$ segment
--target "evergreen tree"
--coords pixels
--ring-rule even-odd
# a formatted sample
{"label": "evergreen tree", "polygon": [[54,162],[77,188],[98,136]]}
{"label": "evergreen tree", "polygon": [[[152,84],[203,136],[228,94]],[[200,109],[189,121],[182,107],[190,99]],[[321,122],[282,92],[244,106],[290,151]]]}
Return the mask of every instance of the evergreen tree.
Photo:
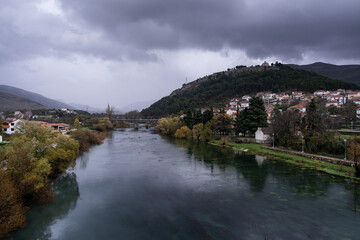
{"label": "evergreen tree", "polygon": [[191,110],[189,109],[188,109],[185,114],[186,116],[183,118],[183,122],[184,120],[186,126],[190,129],[192,129],[194,124],[193,114]]}
{"label": "evergreen tree", "polygon": [[209,121],[213,119],[213,110],[211,106],[211,110],[205,110],[203,114],[203,123],[205,124]]}
{"label": "evergreen tree", "polygon": [[246,108],[242,111],[238,111],[235,121],[234,126],[236,135],[239,135],[237,134],[242,133],[244,136],[249,129],[248,126],[249,125],[248,118],[248,114],[249,110],[250,109]]}
{"label": "evergreen tree", "polygon": [[203,117],[203,113],[202,115],[200,108],[198,111],[195,111],[194,116],[193,126],[194,125],[196,125],[203,122],[204,121]]}
{"label": "evergreen tree", "polygon": [[264,103],[262,99],[258,97],[254,97],[250,99],[249,109],[247,115],[247,125],[248,131],[252,134],[253,134],[257,131],[258,127],[266,127],[268,126],[267,119],[267,114],[265,110]]}

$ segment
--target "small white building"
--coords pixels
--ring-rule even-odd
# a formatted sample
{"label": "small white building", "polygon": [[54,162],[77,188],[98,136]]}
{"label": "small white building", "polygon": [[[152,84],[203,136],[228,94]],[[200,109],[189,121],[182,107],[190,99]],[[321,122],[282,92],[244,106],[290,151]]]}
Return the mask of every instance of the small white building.
{"label": "small white building", "polygon": [[357,108],[356,111],[356,115],[357,119],[360,119],[360,108]]}
{"label": "small white building", "polygon": [[252,96],[246,95],[245,94],[242,98],[243,101],[248,101],[246,102],[250,101],[251,97]]}
{"label": "small white building", "polygon": [[258,128],[258,129],[255,133],[255,139],[256,143],[267,143],[272,139],[271,134],[272,134],[272,130],[269,128]]}
{"label": "small white building", "polygon": [[241,103],[240,101],[240,106],[242,109],[247,108],[248,108],[250,103],[246,101],[242,101]]}
{"label": "small white building", "polygon": [[19,119],[17,119],[17,120],[9,122],[5,121],[2,125],[2,132],[6,134],[12,134],[20,131],[19,130],[19,129],[23,123],[23,121]]}
{"label": "small white building", "polygon": [[317,90],[319,91],[315,91],[314,94],[316,96],[322,96],[326,94],[329,94],[331,92],[323,90]]}

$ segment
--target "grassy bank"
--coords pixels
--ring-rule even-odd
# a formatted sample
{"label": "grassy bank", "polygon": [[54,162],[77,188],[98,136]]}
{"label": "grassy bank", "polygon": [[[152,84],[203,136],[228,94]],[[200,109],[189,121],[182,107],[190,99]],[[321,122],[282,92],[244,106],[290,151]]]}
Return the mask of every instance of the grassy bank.
{"label": "grassy bank", "polygon": [[326,172],[326,173],[338,176],[356,179],[356,180],[360,180],[360,178],[354,177],[355,170],[351,167],[340,165],[330,163],[317,160],[296,155],[274,151],[272,150],[261,148],[261,145],[257,144],[226,142],[224,146],[220,140],[215,140],[210,142],[211,145],[219,146],[224,147],[229,147],[236,151],[240,151],[248,153],[248,154],[265,156],[275,160],[279,160],[302,167],[304,167]]}

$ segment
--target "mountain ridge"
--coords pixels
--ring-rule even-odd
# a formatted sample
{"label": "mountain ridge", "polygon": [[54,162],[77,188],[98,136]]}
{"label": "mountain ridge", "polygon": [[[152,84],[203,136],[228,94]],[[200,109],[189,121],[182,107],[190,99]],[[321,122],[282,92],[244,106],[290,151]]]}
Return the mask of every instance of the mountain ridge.
{"label": "mountain ridge", "polygon": [[220,103],[223,107],[224,103],[234,97],[240,97],[246,94],[252,94],[264,91],[280,92],[291,91],[297,91],[312,92],[318,90],[335,90],[340,88],[356,90],[360,89],[360,86],[355,84],[325,77],[314,72],[300,69],[296,69],[282,64],[276,64],[272,66],[257,66],[253,67],[238,66],[233,69],[228,69],[227,71],[219,72],[203,77],[184,85],[180,88],[175,90],[168,96],[164,97],[153,104],[149,108],[145,109],[141,112],[144,117],[160,117],[178,113],[187,109],[215,106]]}
{"label": "mountain ridge", "polygon": [[344,81],[354,83],[360,86],[360,65],[355,64],[343,65],[338,65],[327,63],[319,62],[315,62],[315,63],[303,65],[291,64],[287,64],[287,66],[289,66],[293,68],[316,72],[316,73],[327,77]]}
{"label": "mountain ridge", "polygon": [[[73,107],[67,104],[45,97],[39,94],[24,90],[25,89],[17,88],[12,86],[6,85],[0,85],[0,92],[2,92],[4,97],[5,95],[13,100],[11,102],[7,101],[9,99],[3,98],[0,105],[0,109],[15,110],[20,109],[39,109],[38,107],[42,106],[43,108],[58,109],[66,107],[66,108],[73,109]],[[11,109],[7,106],[12,106]],[[36,103],[39,105],[32,104]],[[7,96],[6,94],[11,94]],[[24,104],[27,102],[28,104]]]}

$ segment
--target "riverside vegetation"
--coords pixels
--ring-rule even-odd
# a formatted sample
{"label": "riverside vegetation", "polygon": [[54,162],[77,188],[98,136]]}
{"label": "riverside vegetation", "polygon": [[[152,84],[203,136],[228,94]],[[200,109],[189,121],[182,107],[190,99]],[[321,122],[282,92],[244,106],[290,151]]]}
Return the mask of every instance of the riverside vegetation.
{"label": "riverside vegetation", "polygon": [[221,112],[214,116],[212,110],[207,110],[203,113],[197,110],[193,111],[188,110],[182,119],[176,117],[167,119],[163,118],[159,120],[156,129],[162,134],[171,136],[182,139],[190,139],[197,141],[209,142],[214,145],[230,147],[236,150],[245,150],[253,154],[263,155],[282,160],[294,164],[309,167],[339,176],[358,178],[360,177],[360,139],[356,138],[348,139],[346,146],[342,136],[328,130],[331,119],[328,113],[322,104],[320,100],[313,99],[307,107],[307,113],[304,117],[297,111],[291,112],[275,109],[274,121],[271,125],[275,146],[291,150],[301,151],[302,145],[307,153],[319,154],[333,157],[344,158],[344,152],[347,151],[347,159],[353,161],[353,167],[348,167],[319,161],[308,158],[263,149],[257,144],[249,144],[229,142],[229,135],[233,134],[234,139],[240,132],[244,136],[252,137],[258,127],[265,127],[268,125],[266,121],[266,115],[262,100],[259,98],[255,97],[251,99],[249,108],[239,113],[234,121],[228,114]]}
{"label": "riverside vegetation", "polygon": [[26,225],[26,219],[25,215],[30,206],[34,205],[47,203],[53,200],[55,195],[51,187],[51,179],[65,172],[68,167],[74,167],[76,159],[79,153],[85,151],[93,144],[100,144],[104,138],[104,134],[99,133],[85,129],[79,129],[75,131],[69,136],[53,131],[50,127],[29,122],[20,128],[20,132],[12,135],[10,143],[0,147],[0,238],[4,237],[10,232]]}

